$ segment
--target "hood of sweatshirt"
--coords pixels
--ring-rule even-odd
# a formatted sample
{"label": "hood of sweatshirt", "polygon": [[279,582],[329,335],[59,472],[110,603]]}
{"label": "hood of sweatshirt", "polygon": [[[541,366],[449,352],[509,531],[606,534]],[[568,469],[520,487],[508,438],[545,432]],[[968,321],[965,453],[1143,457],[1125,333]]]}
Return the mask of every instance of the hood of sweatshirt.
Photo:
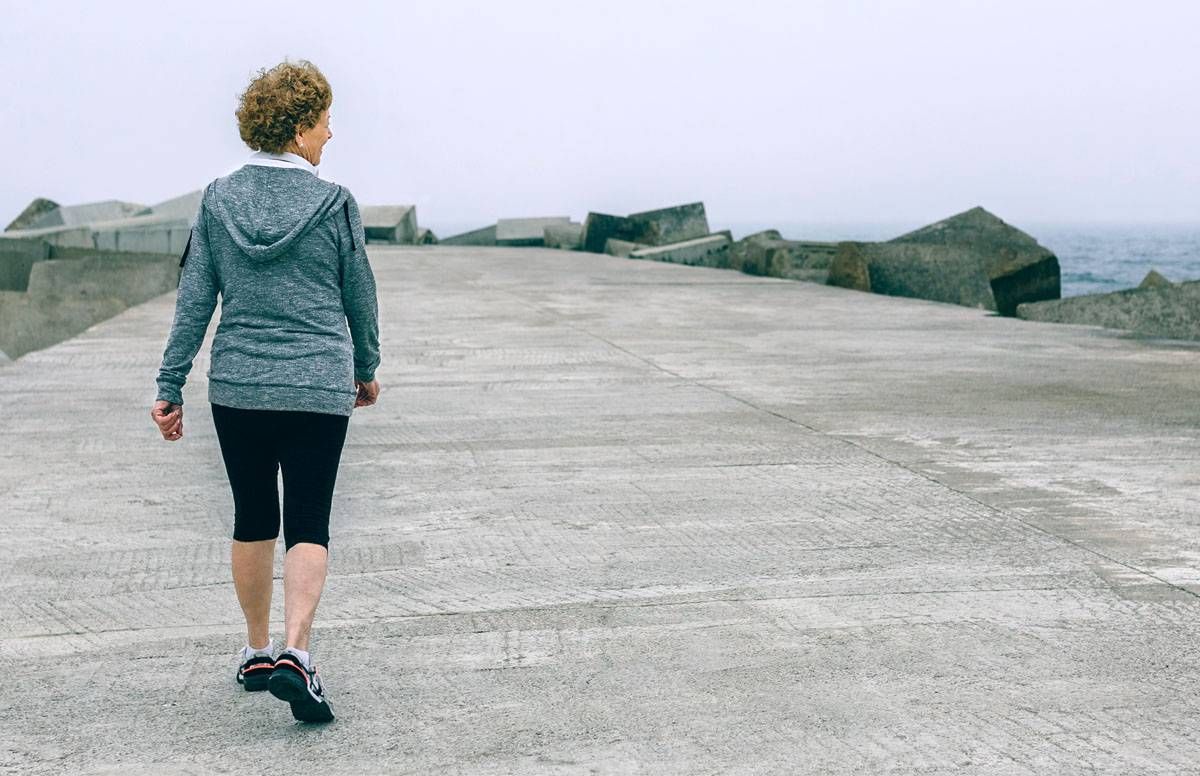
{"label": "hood of sweatshirt", "polygon": [[269,262],[285,254],[289,247],[332,212],[343,206],[348,194],[342,186],[320,179],[307,170],[247,164],[231,173],[213,181],[207,194],[206,203],[211,215],[222,224],[232,239],[246,256],[257,262]]}

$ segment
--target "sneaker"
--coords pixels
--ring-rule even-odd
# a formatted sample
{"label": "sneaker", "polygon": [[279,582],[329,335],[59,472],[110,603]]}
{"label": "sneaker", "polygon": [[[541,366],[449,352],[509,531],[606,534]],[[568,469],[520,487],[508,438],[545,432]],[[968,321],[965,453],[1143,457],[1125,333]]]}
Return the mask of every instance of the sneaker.
{"label": "sneaker", "polygon": [[333,713],[330,705],[323,692],[323,687],[316,670],[307,668],[299,657],[285,649],[274,662],[273,671],[268,682],[268,688],[272,695],[289,703],[295,719],[308,722],[326,722],[333,720]]}
{"label": "sneaker", "polygon": [[242,685],[246,691],[260,691],[268,689],[268,682],[274,668],[274,661],[270,656],[252,651],[248,647],[244,647],[240,654],[243,661],[237,671],[236,681]]}

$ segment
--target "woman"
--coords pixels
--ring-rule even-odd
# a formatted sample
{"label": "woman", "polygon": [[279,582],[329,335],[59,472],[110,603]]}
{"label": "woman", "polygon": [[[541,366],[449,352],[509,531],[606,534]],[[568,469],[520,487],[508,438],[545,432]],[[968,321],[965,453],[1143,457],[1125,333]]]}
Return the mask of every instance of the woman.
{"label": "woman", "polygon": [[[354,408],[375,404],[380,388],[374,374],[380,362],[376,289],[357,202],[346,188],[317,177],[323,146],[333,136],[329,126],[331,87],[316,66],[303,60],[261,71],[241,96],[236,114],[241,137],[255,153],[244,166],[208,184],[183,257],[174,319],[157,379],[158,393],[151,415],[165,440],[177,441],[183,437],[183,387],[220,295],[223,312],[212,343],[208,398],[235,505],[231,572],[246,622],[248,642],[241,652],[237,680],[247,690],[266,690],[289,703],[296,719],[328,722],[334,717],[309,651],[310,629],[326,576],[330,506],[349,417]],[[268,633],[275,542],[281,527],[277,475],[281,468],[284,483],[283,532],[286,648],[276,656]]]}

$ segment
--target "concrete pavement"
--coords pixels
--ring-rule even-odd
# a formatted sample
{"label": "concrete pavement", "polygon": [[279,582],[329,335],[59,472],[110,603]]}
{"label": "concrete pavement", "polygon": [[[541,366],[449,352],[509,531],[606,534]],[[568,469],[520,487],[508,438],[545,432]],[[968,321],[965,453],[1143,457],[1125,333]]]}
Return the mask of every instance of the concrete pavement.
{"label": "concrete pavement", "polygon": [[[1032,323],[959,307],[695,267],[541,249],[371,247],[382,307],[382,400],[352,417],[333,507],[331,571],[312,646],[339,719],[324,729],[293,723],[285,703],[239,690],[232,676],[244,633],[227,566],[233,506],[206,402],[207,342],[185,389],[185,439],[164,443],[147,416],[175,298],[168,293],[0,369],[0,570],[0,771],[17,773],[924,774],[1184,774],[1198,771],[1200,587],[1200,347],[1091,328]],[[282,587],[277,579],[273,635],[281,638]]]}

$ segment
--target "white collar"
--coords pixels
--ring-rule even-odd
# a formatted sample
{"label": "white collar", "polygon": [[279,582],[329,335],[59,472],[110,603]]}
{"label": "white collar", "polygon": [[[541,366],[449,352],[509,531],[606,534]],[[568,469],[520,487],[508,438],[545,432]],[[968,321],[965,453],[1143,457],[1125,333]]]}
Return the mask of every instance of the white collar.
{"label": "white collar", "polygon": [[245,164],[276,167],[292,167],[307,170],[319,178],[319,168],[313,165],[300,155],[291,152],[273,153],[260,150],[251,155]]}

